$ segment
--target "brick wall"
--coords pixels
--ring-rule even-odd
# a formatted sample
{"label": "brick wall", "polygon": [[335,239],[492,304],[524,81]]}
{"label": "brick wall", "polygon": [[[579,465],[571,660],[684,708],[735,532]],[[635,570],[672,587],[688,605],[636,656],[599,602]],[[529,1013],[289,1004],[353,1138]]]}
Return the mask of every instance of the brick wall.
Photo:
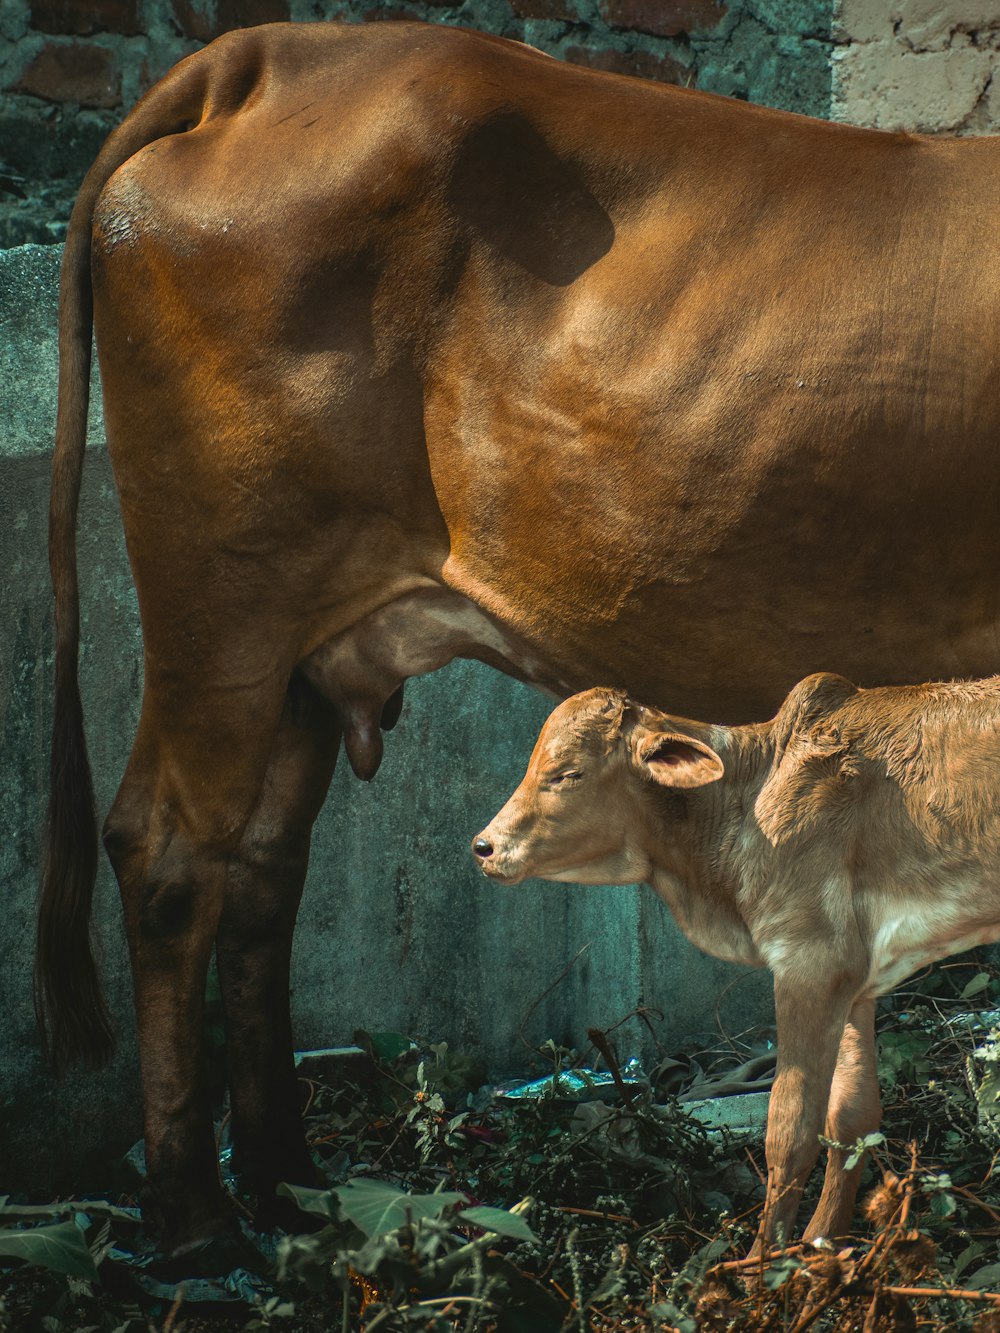
{"label": "brick wall", "polygon": [[839,120],[891,130],[905,129],[931,133],[983,133],[1000,131],[1000,6],[997,0],[839,0],[834,32],[835,44],[831,74],[832,116]]}
{"label": "brick wall", "polygon": [[277,20],[365,22],[411,17],[478,28],[530,42],[558,57],[596,68],[695,86],[795,111],[890,129],[969,133],[1000,131],[1000,0],[0,0],[0,246],[60,240],[78,183],[106,133],[136,99],[177,60],[229,28]]}
{"label": "brick wall", "polygon": [[829,115],[832,0],[279,0],[0,0],[0,246],[60,240],[78,183],[106,133],[136,99],[176,61],[228,29],[272,21],[386,21],[406,17],[461,24],[524,40],[564,59],[595,68],[695,86],[814,115]]}

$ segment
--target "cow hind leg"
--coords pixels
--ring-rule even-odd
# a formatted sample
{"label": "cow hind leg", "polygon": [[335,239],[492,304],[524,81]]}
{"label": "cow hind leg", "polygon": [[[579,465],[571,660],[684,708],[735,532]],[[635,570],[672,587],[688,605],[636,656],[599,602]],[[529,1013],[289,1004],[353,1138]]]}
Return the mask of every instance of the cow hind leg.
{"label": "cow hind leg", "polygon": [[293,677],[257,804],[230,860],[215,953],[225,1014],[226,1050],[235,1162],[242,1184],[258,1197],[258,1225],[269,1227],[280,1215],[274,1192],[277,1182],[311,1183],[316,1175],[305,1144],[293,1058],[289,998],[289,968],[293,929],[306,872],[311,829],[328,790],[340,740],[340,722],[335,708],[298,675]]}
{"label": "cow hind leg", "polygon": [[821,1198],[805,1233],[806,1240],[822,1236],[833,1238],[845,1236],[850,1227],[866,1154],[848,1172],[844,1166],[851,1145],[878,1129],[881,1119],[881,1108],[877,1075],[874,1030],[875,1003],[873,998],[864,998],[853,1006],[842,1034],[831,1092],[825,1132],[829,1139],[847,1146],[848,1151],[830,1147]]}
{"label": "cow hind leg", "polygon": [[139,727],[124,779],[105,827],[105,843],[120,886],[136,996],[137,1031],[144,1096],[147,1179],[146,1211],[167,1254],[178,1254],[233,1227],[219,1180],[202,1048],[203,1005],[207,967],[222,915],[229,863],[258,801],[284,702],[288,677],[276,671],[259,676],[254,684],[238,685],[228,678],[214,682],[207,663],[196,673],[173,672],[147,681]]}

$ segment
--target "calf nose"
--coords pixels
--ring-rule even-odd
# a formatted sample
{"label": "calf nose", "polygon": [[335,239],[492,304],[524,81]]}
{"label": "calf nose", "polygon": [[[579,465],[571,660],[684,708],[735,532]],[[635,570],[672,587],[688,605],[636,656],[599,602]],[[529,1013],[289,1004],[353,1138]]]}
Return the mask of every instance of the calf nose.
{"label": "calf nose", "polygon": [[473,840],[472,849],[476,857],[483,859],[489,858],[493,853],[494,848],[490,842],[481,836]]}

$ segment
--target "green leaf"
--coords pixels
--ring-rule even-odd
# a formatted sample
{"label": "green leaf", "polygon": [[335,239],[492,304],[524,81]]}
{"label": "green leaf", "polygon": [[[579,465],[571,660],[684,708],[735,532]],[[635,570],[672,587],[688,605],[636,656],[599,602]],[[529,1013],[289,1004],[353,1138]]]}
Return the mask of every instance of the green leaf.
{"label": "green leaf", "polygon": [[967,984],[962,991],[960,997],[962,999],[970,999],[987,989],[990,983],[990,976],[986,971],[981,971],[974,976]]}
{"label": "green leaf", "polygon": [[403,1034],[395,1032],[369,1032],[360,1028],[353,1035],[358,1045],[368,1048],[376,1060],[386,1063],[392,1063],[400,1056],[415,1048],[411,1039]]}
{"label": "green leaf", "polygon": [[62,1218],[84,1209],[89,1214],[117,1219],[135,1226],[140,1225],[141,1219],[135,1214],[100,1199],[96,1200],[87,1199],[66,1201],[45,1205],[13,1205],[8,1202],[9,1196],[0,1196],[0,1225],[7,1219],[31,1220],[47,1218]]}
{"label": "green leaf", "polygon": [[282,1181],[276,1188],[276,1194],[292,1199],[303,1212],[334,1220],[338,1217],[332,1190],[320,1190],[308,1187],[295,1186]]}
{"label": "green leaf", "polygon": [[325,1289],[329,1280],[331,1259],[339,1253],[343,1241],[338,1227],[331,1224],[323,1227],[320,1231],[306,1235],[282,1237],[277,1248],[277,1260],[278,1276],[280,1280],[292,1279],[303,1283],[311,1292],[318,1293]]}
{"label": "green leaf", "polygon": [[858,1163],[869,1149],[879,1146],[885,1142],[885,1136],[879,1132],[873,1132],[856,1141],[844,1162],[844,1171],[851,1171]]}
{"label": "green leaf", "polygon": [[958,1256],[955,1261],[950,1275],[953,1281],[957,1280],[961,1275],[973,1262],[984,1254],[989,1247],[984,1241],[972,1241]]}
{"label": "green leaf", "polygon": [[953,1196],[945,1191],[933,1193],[930,1205],[930,1211],[933,1216],[942,1219],[952,1216],[956,1210],[956,1204]]}
{"label": "green leaf", "polygon": [[697,1326],[694,1318],[688,1317],[673,1303],[669,1301],[662,1301],[651,1307],[649,1312],[654,1318],[662,1320],[669,1320],[673,1327],[681,1333],[697,1333]]}
{"label": "green leaf", "polygon": [[81,1229],[72,1221],[17,1231],[0,1232],[0,1258],[20,1259],[30,1264],[46,1268],[51,1271],[96,1282],[98,1276],[96,1266]]}
{"label": "green leaf", "polygon": [[927,1053],[934,1039],[926,1033],[901,1031],[897,1030],[880,1034],[877,1045],[878,1055],[878,1075],[881,1082],[889,1088],[894,1087],[898,1081],[922,1081],[932,1068]]}
{"label": "green leaf", "polygon": [[946,1192],[952,1189],[953,1185],[950,1175],[945,1172],[924,1174],[921,1178],[921,1185],[924,1192],[930,1194]]}
{"label": "green leaf", "polygon": [[443,1191],[431,1194],[409,1194],[395,1186],[372,1180],[353,1180],[333,1190],[343,1212],[366,1236],[375,1237],[397,1229],[419,1219],[436,1217],[447,1208],[466,1201],[464,1194]]}
{"label": "green leaf", "polygon": [[476,1206],[471,1208],[463,1209],[459,1212],[459,1217],[486,1231],[520,1240],[537,1242],[537,1237],[522,1216],[503,1209],[485,1206]]}
{"label": "green leaf", "polygon": [[979,1269],[972,1276],[965,1280],[964,1284],[967,1288],[975,1290],[983,1290],[1000,1285],[1000,1264],[994,1263]]}
{"label": "green leaf", "polygon": [[589,1297],[589,1305],[611,1300],[616,1300],[627,1292],[628,1284],[625,1272],[626,1258],[620,1250],[617,1256]]}
{"label": "green leaf", "polygon": [[705,1270],[733,1248],[733,1239],[722,1236],[716,1236],[699,1248],[696,1254],[698,1260]]}
{"label": "green leaf", "polygon": [[774,1262],[763,1274],[764,1285],[771,1290],[777,1290],[798,1270],[803,1267],[802,1263],[791,1256],[783,1256]]}

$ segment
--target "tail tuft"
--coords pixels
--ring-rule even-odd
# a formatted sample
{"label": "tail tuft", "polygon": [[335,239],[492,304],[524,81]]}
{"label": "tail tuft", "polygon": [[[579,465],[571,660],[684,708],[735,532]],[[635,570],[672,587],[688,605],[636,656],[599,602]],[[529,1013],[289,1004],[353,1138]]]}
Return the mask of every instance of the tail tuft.
{"label": "tail tuft", "polygon": [[82,708],[75,668],[67,672],[60,661],[57,666],[55,715],[52,740],[50,794],[46,825],[46,849],[39,908],[34,983],[35,1012],[45,1055],[59,1074],[75,1061],[96,1069],[106,1064],[114,1049],[113,1029],[103,997],[90,944],[90,912],[98,858],[96,810],[83,726]]}

